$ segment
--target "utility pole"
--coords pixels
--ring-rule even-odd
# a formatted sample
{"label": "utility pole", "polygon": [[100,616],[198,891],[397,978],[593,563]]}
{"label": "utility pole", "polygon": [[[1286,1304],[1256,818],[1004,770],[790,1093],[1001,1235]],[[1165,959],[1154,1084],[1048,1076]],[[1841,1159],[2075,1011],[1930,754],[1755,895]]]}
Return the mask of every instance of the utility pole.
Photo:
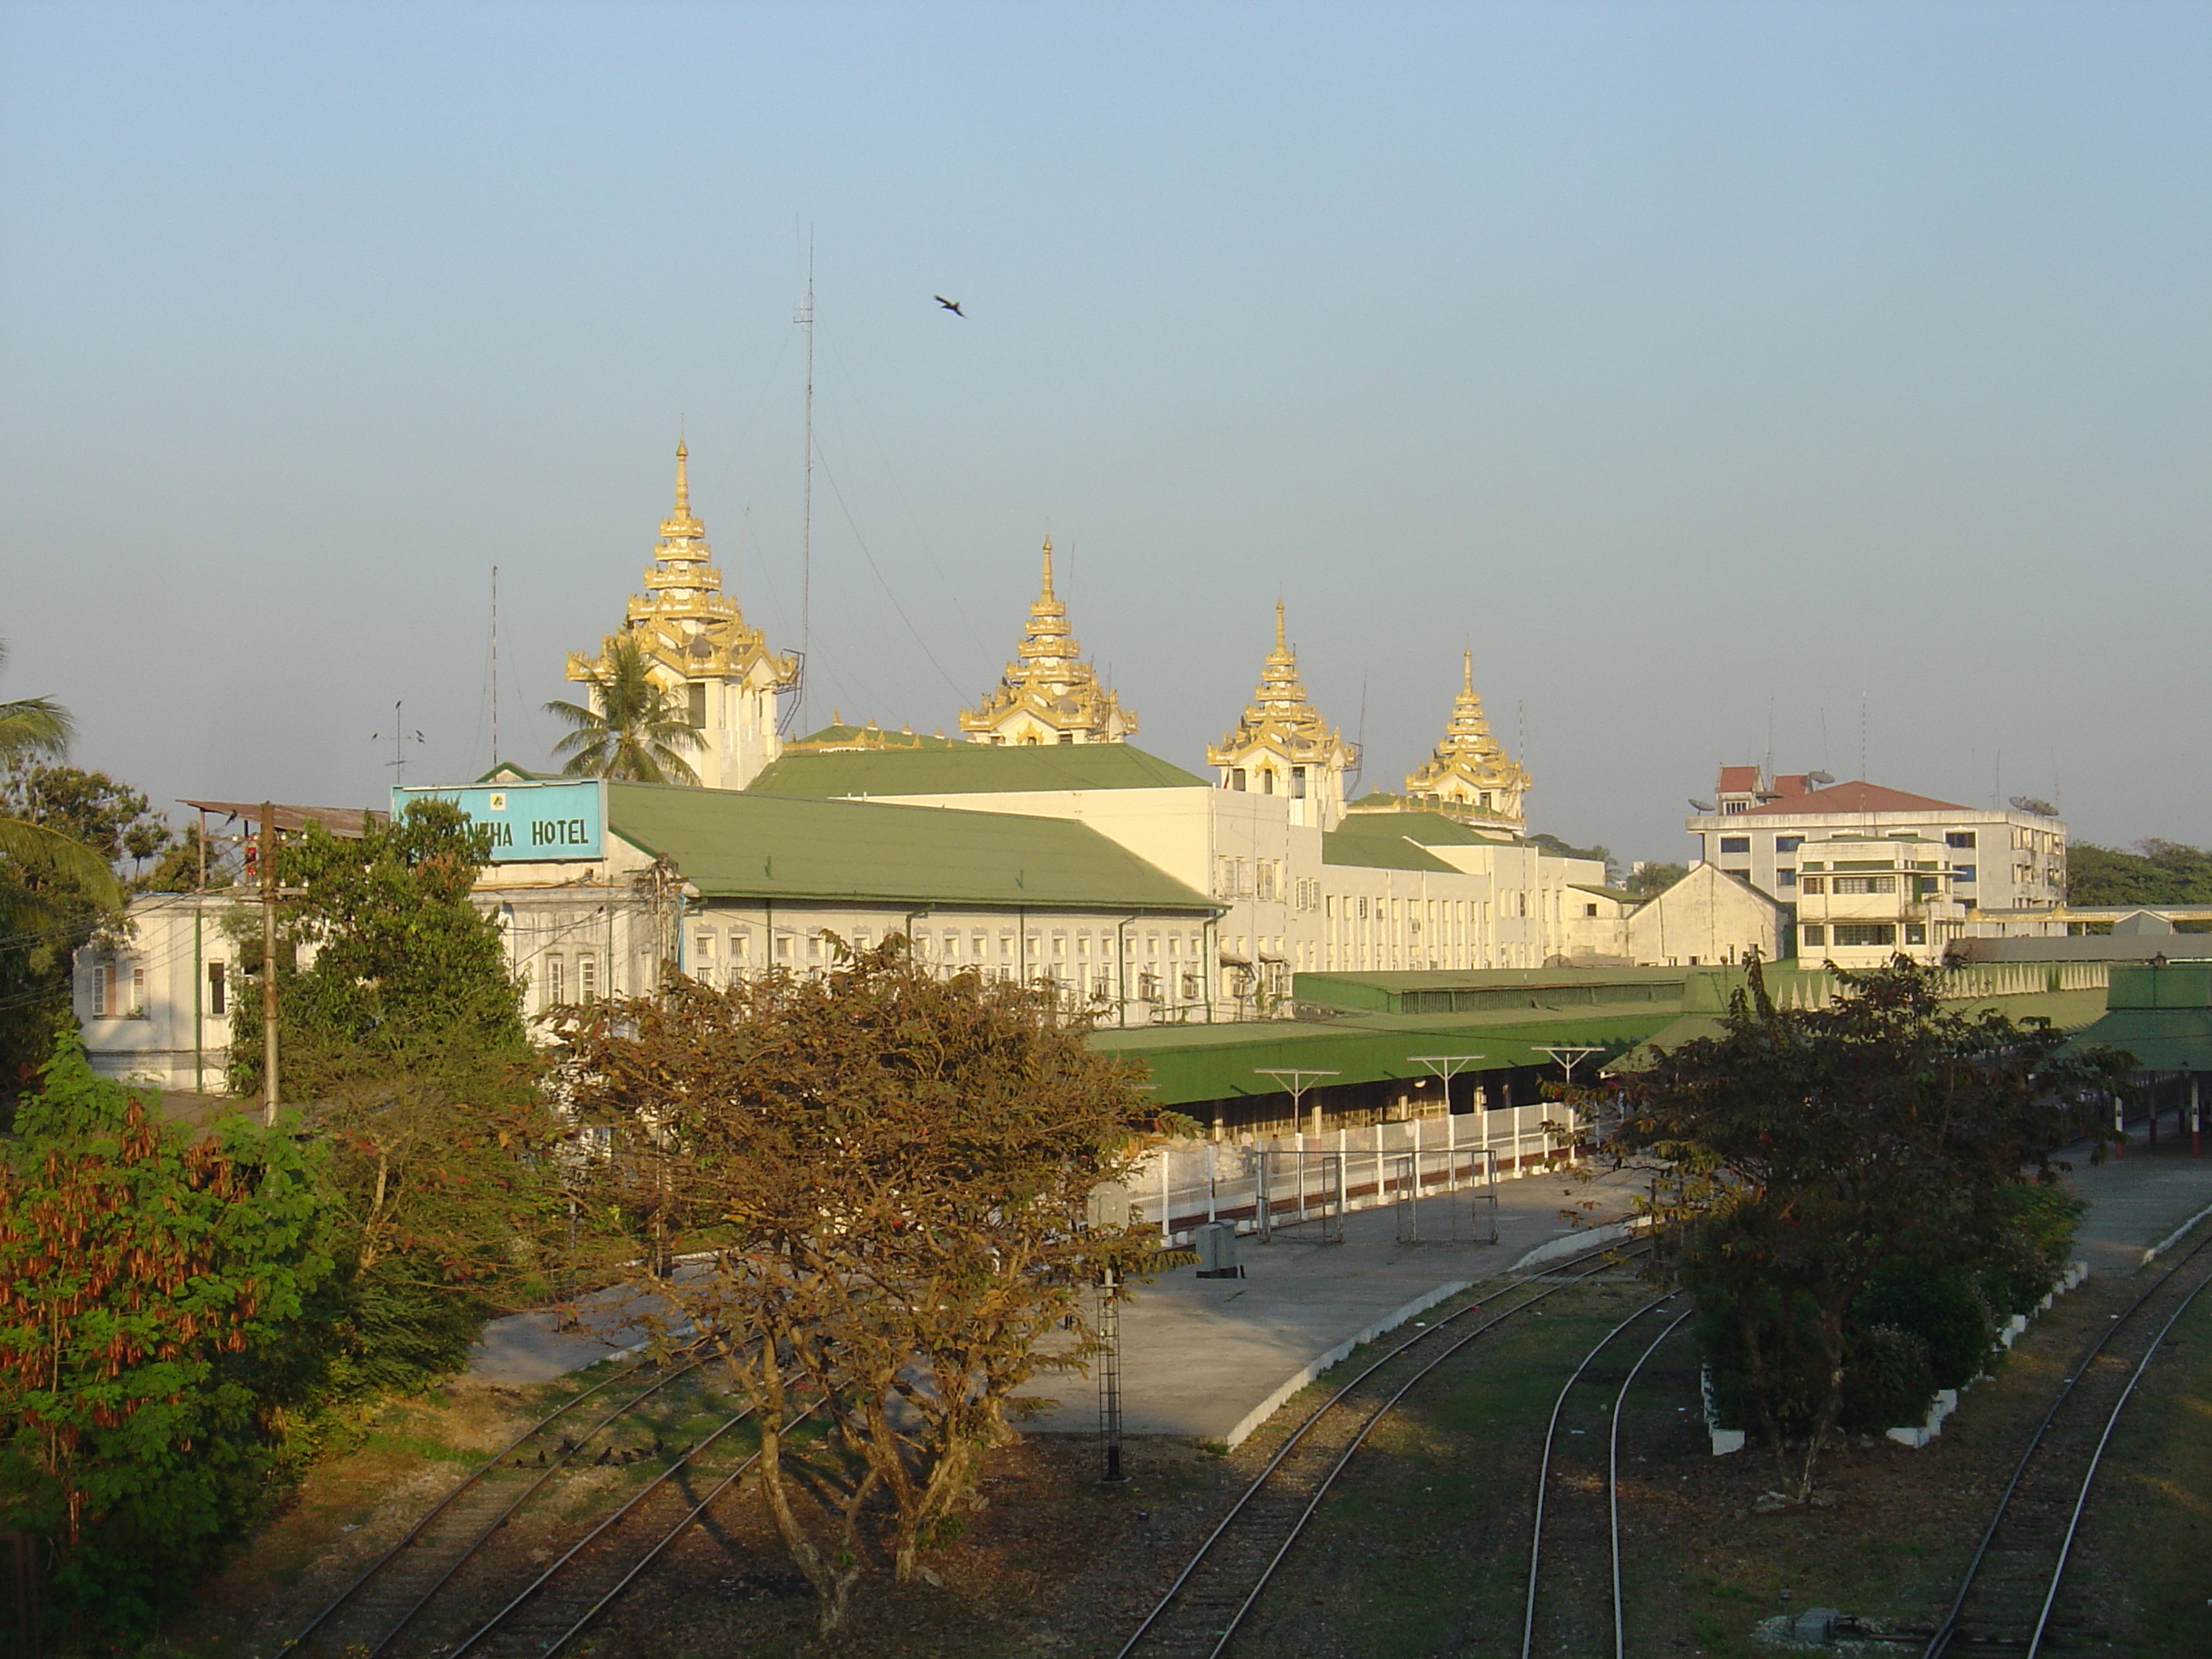
{"label": "utility pole", "polygon": [[275,851],[276,839],[273,803],[263,803],[258,854],[263,928],[262,994],[263,1007],[264,1091],[264,1124],[274,1126],[280,1102],[278,1065],[278,994],[276,977],[276,917],[277,881]]}
{"label": "utility pole", "polygon": [[799,688],[799,722],[802,733],[808,728],[808,690],[805,677],[811,646],[811,477],[815,464],[815,447],[813,439],[815,304],[812,233],[808,236],[805,299],[793,318],[805,333],[805,450],[803,478],[802,526],[801,678]]}

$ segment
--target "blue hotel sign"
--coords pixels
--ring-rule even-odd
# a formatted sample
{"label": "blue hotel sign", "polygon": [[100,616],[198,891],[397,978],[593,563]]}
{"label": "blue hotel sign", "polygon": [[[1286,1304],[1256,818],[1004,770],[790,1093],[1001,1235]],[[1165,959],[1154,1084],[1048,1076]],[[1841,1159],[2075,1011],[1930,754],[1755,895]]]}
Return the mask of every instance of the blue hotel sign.
{"label": "blue hotel sign", "polygon": [[603,854],[605,817],[603,785],[594,780],[470,785],[459,787],[395,788],[392,792],[393,811],[399,811],[409,799],[435,799],[453,801],[475,823],[492,831],[492,860],[494,863],[599,859]]}

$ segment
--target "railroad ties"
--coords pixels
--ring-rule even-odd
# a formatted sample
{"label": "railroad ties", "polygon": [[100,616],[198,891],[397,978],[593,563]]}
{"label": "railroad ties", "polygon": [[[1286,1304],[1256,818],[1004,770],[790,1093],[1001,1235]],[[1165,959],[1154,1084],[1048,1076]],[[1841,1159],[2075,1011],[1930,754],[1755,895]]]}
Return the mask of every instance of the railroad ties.
{"label": "railroad ties", "polygon": [[1278,1567],[1351,1458],[1389,1409],[1438,1365],[1488,1331],[1577,1281],[1601,1274],[1616,1260],[1610,1248],[1580,1255],[1498,1293],[1488,1304],[1473,1302],[1406,1339],[1368,1364],[1299,1423],[1121,1648],[1116,1659],[1218,1659],[1264,1594]]}
{"label": "railroad ties", "polygon": [[1608,1652],[1620,1656],[1623,1646],[1618,1503],[1619,1420],[1637,1375],[1658,1346],[1689,1316],[1677,1293],[1653,1298],[1621,1322],[1589,1349],[1554,1401],[1540,1468],[1533,1519],[1522,1659],[1587,1659]]}
{"label": "railroad ties", "polygon": [[[702,1365],[689,1362],[664,1368],[642,1364],[618,1373],[545,1415],[472,1472],[283,1646],[285,1654],[349,1659],[413,1659],[416,1656],[521,1652],[542,1659],[568,1642],[751,1466],[744,1442],[731,1433],[751,1414],[687,1397],[705,1381]],[[518,1516],[544,1528],[561,1553],[541,1572],[495,1562],[488,1546]],[[599,1471],[626,1469],[641,1463],[657,1467],[645,1485],[618,1503],[610,1496],[597,1515],[570,1522],[566,1512],[581,1493],[610,1480]],[[705,1404],[720,1423],[689,1445],[671,1446],[647,1413],[654,1406],[690,1414]],[[684,1406],[665,1391],[685,1382]]]}
{"label": "railroad ties", "polygon": [[2036,1657],[2109,1645],[2063,1604],[2064,1577],[2106,1443],[2144,1369],[2178,1318],[2212,1280],[2212,1237],[2208,1237],[2144,1290],[2100,1338],[2066,1381],[2018,1464],[1948,1615],[1923,1651],[1928,1659],[1993,1651]]}

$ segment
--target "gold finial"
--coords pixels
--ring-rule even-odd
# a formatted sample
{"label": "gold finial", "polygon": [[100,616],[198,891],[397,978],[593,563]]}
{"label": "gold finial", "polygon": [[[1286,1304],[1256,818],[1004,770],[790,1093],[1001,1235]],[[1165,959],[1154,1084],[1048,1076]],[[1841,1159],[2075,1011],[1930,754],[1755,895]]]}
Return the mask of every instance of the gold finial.
{"label": "gold finial", "polygon": [[1463,665],[1463,682],[1462,695],[1472,696],[1474,690],[1472,681],[1472,653],[1471,648],[1464,652]]}
{"label": "gold finial", "polygon": [[1042,598],[1049,600],[1054,598],[1052,561],[1053,545],[1048,533],[1042,542]]}
{"label": "gold finial", "polygon": [[1279,653],[1285,649],[1285,612],[1284,601],[1279,597],[1276,607],[1275,648]]}
{"label": "gold finial", "polygon": [[688,447],[684,440],[679,438],[677,457],[675,504],[675,516],[680,519],[688,517],[690,513],[687,470]]}

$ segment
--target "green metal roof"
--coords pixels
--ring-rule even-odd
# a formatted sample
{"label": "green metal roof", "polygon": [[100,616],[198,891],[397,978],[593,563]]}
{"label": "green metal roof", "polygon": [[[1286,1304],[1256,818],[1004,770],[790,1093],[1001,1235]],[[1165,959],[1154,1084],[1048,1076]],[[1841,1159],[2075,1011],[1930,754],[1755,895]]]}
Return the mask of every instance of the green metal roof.
{"label": "green metal roof", "polygon": [[2115,965],[2112,969],[2105,1015],[2077,1033],[2076,1042],[2083,1046],[2104,1045],[2131,1054],[2143,1070],[2212,1072],[2212,964],[2198,962]]}
{"label": "green metal roof", "polygon": [[[2057,1030],[2075,1031],[2076,1043],[2108,1042],[2124,1048],[2130,1045],[2099,1035],[2106,1022],[2100,1018],[2104,1008],[2104,993],[2095,989],[2067,992],[2045,992],[1965,999],[1945,999],[1943,1006],[1950,1011],[1971,1014],[1985,1009],[2002,1013],[2018,1023],[2033,1018],[2048,1019]],[[1720,1036],[1725,1026],[1720,1012],[1698,1008],[1662,1028],[1639,1047],[1605,1066],[1609,1073],[1644,1069],[1652,1064],[1658,1050],[1671,1050],[1697,1038]],[[1773,969],[1769,969],[1769,990],[1774,993]]]}
{"label": "green metal roof", "polygon": [[708,896],[882,902],[909,905],[943,904],[1212,912],[1211,901],[1087,826],[1068,820],[852,801],[797,799],[694,787],[609,782],[607,794],[610,830],[647,854],[670,860]]}
{"label": "green metal roof", "polygon": [[1299,973],[1293,977],[1294,994],[1299,1000],[1327,1007],[1369,1012],[1420,1014],[1509,1009],[1527,1010],[1655,1003],[1680,1006],[1690,969],[1676,967],[1608,967],[1504,969],[1443,969]]}
{"label": "green metal roof", "polygon": [[1002,746],[963,743],[940,748],[787,753],[769,765],[747,788],[750,794],[825,798],[1211,787],[1206,780],[1125,743]]}
{"label": "green metal roof", "polygon": [[1366,834],[1349,835],[1340,830],[1322,833],[1322,859],[1325,865],[1456,873],[1455,868],[1405,837]]}
{"label": "green metal roof", "polygon": [[1425,845],[1520,845],[1518,839],[1507,832],[1480,830],[1439,812],[1415,810],[1347,811],[1335,832],[1340,835],[1373,836],[1405,839]]}
{"label": "green metal roof", "polygon": [[1334,1022],[1281,1021],[1149,1027],[1093,1032],[1091,1047],[1144,1064],[1161,1104],[1172,1105],[1285,1093],[1277,1080],[1259,1073],[1266,1067],[1334,1071],[1339,1074],[1319,1081],[1326,1086],[1433,1077],[1413,1055],[1473,1054],[1483,1056],[1473,1071],[1487,1072],[1549,1063],[1545,1044],[1586,1046],[1623,1054],[1672,1020],[1674,1011],[1670,1007],[1637,1013],[1569,1012],[1532,1020],[1527,1012],[1436,1016],[1375,1015]]}

